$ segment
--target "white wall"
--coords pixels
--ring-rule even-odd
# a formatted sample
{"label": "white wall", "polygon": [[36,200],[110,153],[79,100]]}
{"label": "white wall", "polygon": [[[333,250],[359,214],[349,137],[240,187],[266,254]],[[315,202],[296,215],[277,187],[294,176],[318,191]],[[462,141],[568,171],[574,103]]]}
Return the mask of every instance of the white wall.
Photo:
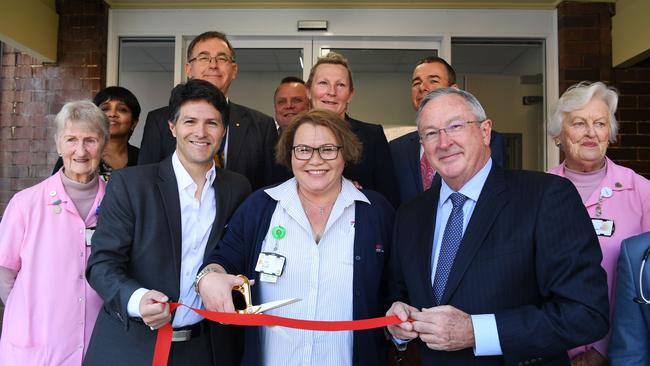
{"label": "white wall", "polygon": [[129,142],[136,146],[140,146],[144,126],[148,112],[168,104],[171,90],[174,86],[173,81],[173,73],[169,72],[122,72],[120,75],[120,85],[130,90],[137,98],[141,108],[140,120]]}

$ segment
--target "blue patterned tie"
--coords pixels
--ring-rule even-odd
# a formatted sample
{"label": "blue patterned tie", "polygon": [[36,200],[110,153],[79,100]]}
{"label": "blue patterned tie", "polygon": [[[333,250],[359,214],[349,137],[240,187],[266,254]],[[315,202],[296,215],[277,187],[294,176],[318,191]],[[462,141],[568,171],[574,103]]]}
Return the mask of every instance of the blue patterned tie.
{"label": "blue patterned tie", "polygon": [[468,197],[454,191],[450,196],[453,207],[447,222],[442,239],[433,286],[434,296],[438,304],[440,304],[445,288],[447,280],[463,235],[463,206]]}

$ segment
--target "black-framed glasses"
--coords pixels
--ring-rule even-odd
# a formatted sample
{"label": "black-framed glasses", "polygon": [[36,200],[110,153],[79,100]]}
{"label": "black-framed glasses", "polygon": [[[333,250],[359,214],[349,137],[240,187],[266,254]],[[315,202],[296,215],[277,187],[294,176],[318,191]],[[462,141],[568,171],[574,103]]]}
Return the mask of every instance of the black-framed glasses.
{"label": "black-framed glasses", "polygon": [[204,66],[209,64],[214,59],[217,64],[226,64],[231,62],[235,62],[233,58],[224,54],[220,54],[216,56],[211,56],[207,54],[199,54],[199,55],[187,61],[190,63],[195,62],[200,65]]}
{"label": "black-framed glasses", "polygon": [[294,153],[294,157],[298,160],[309,160],[312,158],[314,151],[318,151],[319,156],[323,160],[335,160],[338,156],[338,151],[343,147],[331,144],[327,144],[317,147],[313,147],[301,144],[291,147]]}
{"label": "black-framed glasses", "polygon": [[450,137],[458,136],[463,133],[466,129],[468,124],[476,123],[479,124],[486,120],[481,120],[479,121],[458,121],[450,123],[447,127],[438,129],[433,127],[425,129],[422,133],[419,134],[421,142],[436,142],[439,138],[442,131],[443,131]]}

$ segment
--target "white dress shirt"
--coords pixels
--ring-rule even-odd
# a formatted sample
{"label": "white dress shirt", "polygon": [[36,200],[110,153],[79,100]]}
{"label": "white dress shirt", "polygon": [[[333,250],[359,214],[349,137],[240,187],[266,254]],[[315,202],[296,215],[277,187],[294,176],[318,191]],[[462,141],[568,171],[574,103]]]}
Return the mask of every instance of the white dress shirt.
{"label": "white dress shirt", "polygon": [[[214,164],[205,176],[206,180],[199,201],[194,197],[198,187],[179,159],[175,151],[172,157],[172,164],[178,187],[180,204],[181,230],[182,247],[181,252],[181,264],[179,302],[191,307],[202,308],[201,299],[195,290],[193,284],[199,268],[202,264],[206,246],[212,227],[216,213],[216,206],[215,191],[212,185],[216,175]],[[176,310],[172,325],[176,328],[194,324],[200,321],[204,318],[184,307],[180,307]],[[139,306],[141,298],[149,289],[141,288],[133,293],[128,302],[128,314],[133,317],[140,317]]]}
{"label": "white dress shirt", "polygon": [[[264,191],[278,202],[270,223],[268,232],[262,245],[262,252],[274,252],[276,241],[270,230],[279,225],[286,229],[285,237],[278,240],[276,253],[286,257],[284,272],[275,283],[262,282],[255,285],[260,287],[261,303],[288,298],[302,298],[300,302],[272,310],[268,314],[299,319],[320,320],[353,320],[353,281],[355,222],[355,201],[369,202],[365,195],[355,188],[350,181],[342,178],[342,189],[333,206],[322,237],[318,244],[314,241],[311,227],[299,199],[296,180],[293,178],[278,186]],[[314,365],[331,366],[352,365],[353,331],[325,332],[300,330],[281,327],[264,327],[261,332],[264,366]]]}
{"label": "white dress shirt", "polygon": [[[502,355],[502,351],[500,345],[496,323],[494,314],[481,314],[479,315],[471,315],[474,330],[475,342],[474,352],[476,356]],[[433,245],[431,283],[433,287],[439,257],[444,229],[451,213],[453,204],[449,198],[454,191],[442,179],[436,218],[434,240]],[[462,194],[468,198],[463,207],[463,234],[464,234],[486,180],[492,167],[492,159],[489,159],[483,168],[478,172],[467,182],[461,188],[458,192]]]}

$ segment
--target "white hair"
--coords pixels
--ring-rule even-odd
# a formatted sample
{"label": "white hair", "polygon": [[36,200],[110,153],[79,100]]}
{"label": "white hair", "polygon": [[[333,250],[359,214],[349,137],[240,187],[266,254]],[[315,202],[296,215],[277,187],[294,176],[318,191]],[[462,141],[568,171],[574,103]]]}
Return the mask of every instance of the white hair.
{"label": "white hair", "polygon": [[109,139],[109,124],[106,115],[94,103],[89,100],[81,100],[66,103],[55,117],[54,121],[56,129],[54,138],[57,143],[61,134],[71,124],[77,125],[99,134],[105,146]]}
{"label": "white hair", "polygon": [[549,117],[547,127],[548,133],[551,137],[556,138],[561,134],[564,119],[567,114],[582,108],[594,98],[598,98],[606,104],[609,110],[609,126],[610,130],[609,139],[611,143],[615,142],[618,131],[618,123],[615,116],[618,100],[618,95],[615,88],[606,86],[603,82],[593,82],[583,81],[570,87],[563,93]]}

